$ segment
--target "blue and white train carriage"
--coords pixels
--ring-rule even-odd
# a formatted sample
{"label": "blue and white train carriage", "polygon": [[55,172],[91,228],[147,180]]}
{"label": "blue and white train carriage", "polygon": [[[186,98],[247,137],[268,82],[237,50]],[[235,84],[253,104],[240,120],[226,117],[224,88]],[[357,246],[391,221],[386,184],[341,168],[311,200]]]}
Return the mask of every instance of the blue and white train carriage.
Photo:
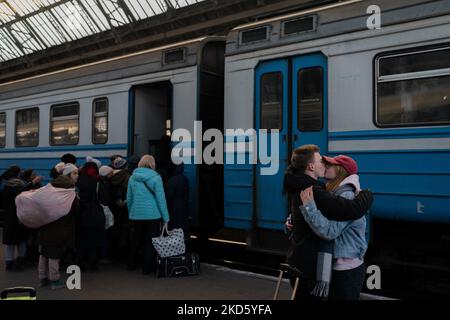
{"label": "blue and white train carriage", "polygon": [[[293,149],[304,144],[318,144],[323,154],[334,155],[345,154],[355,158],[359,165],[362,187],[373,190],[375,198],[371,216],[376,221],[402,221],[403,226],[410,222],[450,223],[450,1],[418,1],[381,0],[377,1],[348,1],[252,23],[235,28],[228,36],[225,63],[225,128],[279,129],[280,167],[278,175],[260,176],[259,165],[224,165],[224,220],[227,227],[255,231],[259,234],[273,234],[275,230],[282,230],[288,211],[287,199],[282,194],[283,175]],[[381,10],[381,29],[370,30],[367,26],[369,16],[366,12],[368,5],[378,5]],[[239,142],[244,150],[247,137],[240,137]],[[397,242],[403,229],[395,229]]]}
{"label": "blue and white train carriage", "polygon": [[[203,127],[223,127],[223,80],[225,40],[220,37],[207,37],[147,50],[123,56],[33,77],[0,85],[0,172],[15,163],[23,168],[33,168],[48,181],[50,170],[64,153],[71,152],[79,158],[79,165],[83,164],[86,156],[96,157],[104,164],[109,164],[109,156],[117,154],[127,157],[132,155],[155,154],[160,137],[171,134],[175,128],[185,128],[192,131],[195,120],[203,120]],[[198,223],[198,198],[205,191],[198,188],[197,181],[217,176],[221,180],[222,172],[220,167],[203,169],[192,165],[186,165],[185,172],[190,182],[191,213],[194,223]],[[208,189],[208,195],[214,191],[214,186]],[[220,190],[218,197],[223,197]]]}

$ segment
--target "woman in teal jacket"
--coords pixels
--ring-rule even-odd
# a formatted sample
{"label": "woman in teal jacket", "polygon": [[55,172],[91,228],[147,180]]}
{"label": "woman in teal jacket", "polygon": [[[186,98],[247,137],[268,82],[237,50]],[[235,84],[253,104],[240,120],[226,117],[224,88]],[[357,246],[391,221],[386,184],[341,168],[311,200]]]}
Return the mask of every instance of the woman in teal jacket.
{"label": "woman in teal jacket", "polygon": [[152,238],[160,235],[161,225],[161,219],[166,225],[169,221],[169,217],[162,179],[155,170],[155,159],[149,155],[144,155],[139,162],[138,167],[133,173],[128,182],[127,197],[127,203],[129,215],[129,219],[132,224],[132,236],[128,266],[129,270],[135,270],[137,263],[137,253],[139,245],[144,243],[143,274],[149,274],[155,270],[156,252],[152,244]]}

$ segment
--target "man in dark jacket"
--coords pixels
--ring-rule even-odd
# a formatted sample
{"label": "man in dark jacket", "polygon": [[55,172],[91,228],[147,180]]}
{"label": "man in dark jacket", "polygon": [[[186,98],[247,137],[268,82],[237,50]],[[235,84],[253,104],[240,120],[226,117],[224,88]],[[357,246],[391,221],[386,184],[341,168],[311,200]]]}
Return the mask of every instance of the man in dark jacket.
{"label": "man in dark jacket", "polygon": [[[105,218],[103,210],[99,203],[107,202],[101,199],[97,190],[99,182],[99,170],[96,163],[92,162],[87,162],[80,171],[80,174],[77,185],[79,192],[79,217],[77,235],[77,249],[78,261],[83,268],[88,268],[88,270],[93,272],[98,270],[98,266],[101,249],[106,246]],[[87,265],[83,264],[86,260]]]}
{"label": "man in dark jacket", "polygon": [[110,183],[112,194],[112,200],[110,208],[114,217],[114,225],[109,231],[111,237],[110,240],[110,248],[112,252],[116,253],[116,257],[121,261],[125,262],[128,255],[128,248],[130,235],[129,234],[129,226],[128,211],[126,201],[128,182],[131,175],[130,174],[127,168],[127,161],[123,158],[119,156],[115,156],[114,160],[112,160],[113,175],[110,178]]}
{"label": "man in dark jacket", "polygon": [[324,216],[331,220],[340,221],[346,221],[359,219],[368,211],[372,204],[373,198],[371,192],[366,190],[361,191],[354,200],[348,200],[344,198],[336,196],[327,191],[324,183],[317,179],[324,177],[325,169],[320,153],[320,149],[314,145],[305,145],[294,150],[291,160],[291,164],[286,171],[284,178],[284,190],[288,193],[290,200],[290,211],[292,215],[292,220],[293,228],[291,238],[292,244],[288,252],[287,262],[297,267],[303,274],[302,285],[299,290],[298,296],[302,299],[309,299],[313,298],[310,294],[315,284],[318,247],[320,239],[311,229],[304,219],[299,209],[301,202],[299,195],[302,190],[313,186],[314,198],[318,208]]}
{"label": "man in dark jacket", "polygon": [[[19,222],[17,215],[15,200],[16,196],[23,192],[31,189],[40,183],[42,177],[36,177],[27,183],[20,179],[19,176],[21,169],[17,166],[11,166],[2,176],[1,178],[4,182],[2,197],[3,197],[4,215],[3,244],[6,245],[6,252],[5,257],[6,271],[18,271],[23,270],[24,266],[26,251],[26,243],[29,237],[29,230]],[[16,259],[14,258],[16,246],[17,247],[18,255]]]}
{"label": "man in dark jacket", "polygon": [[188,209],[189,201],[189,185],[188,180],[184,174],[184,163],[175,166],[172,174],[166,184],[166,197],[168,209],[170,217],[169,228],[170,230],[176,228],[182,228],[186,237],[188,235],[187,231],[188,223],[188,218],[189,214]]}

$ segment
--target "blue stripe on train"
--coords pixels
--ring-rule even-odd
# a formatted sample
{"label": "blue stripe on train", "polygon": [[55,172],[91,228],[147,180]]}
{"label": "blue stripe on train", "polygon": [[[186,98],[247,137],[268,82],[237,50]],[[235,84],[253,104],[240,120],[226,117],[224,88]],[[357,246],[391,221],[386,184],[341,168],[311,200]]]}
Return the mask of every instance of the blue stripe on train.
{"label": "blue stripe on train", "polygon": [[[403,152],[386,152],[381,153],[373,152],[350,152],[344,153],[355,159],[358,164],[362,188],[373,190],[375,196],[371,214],[374,218],[397,219],[409,221],[450,223],[450,214],[448,210],[450,206],[450,151],[431,152],[429,149],[426,153],[417,151]],[[333,152],[332,156],[337,155]]]}
{"label": "blue stripe on train", "polygon": [[437,127],[433,128],[402,128],[394,129],[372,130],[349,131],[337,132],[329,132],[328,136],[330,140],[362,140],[385,139],[405,139],[428,138],[437,138],[450,137],[450,127]]}
{"label": "blue stripe on train", "polygon": [[[370,152],[347,152],[346,154],[354,158],[358,164],[362,188],[373,190],[375,199],[371,212],[372,217],[377,218],[424,222],[450,223],[450,152],[446,151],[411,151],[405,152],[396,151]],[[251,230],[253,211],[253,165],[224,165],[224,201],[225,227]],[[278,222],[268,223],[262,227],[269,228],[282,229],[283,225]],[[282,181],[280,181],[280,191],[282,188]],[[338,153],[330,153],[332,157]]]}

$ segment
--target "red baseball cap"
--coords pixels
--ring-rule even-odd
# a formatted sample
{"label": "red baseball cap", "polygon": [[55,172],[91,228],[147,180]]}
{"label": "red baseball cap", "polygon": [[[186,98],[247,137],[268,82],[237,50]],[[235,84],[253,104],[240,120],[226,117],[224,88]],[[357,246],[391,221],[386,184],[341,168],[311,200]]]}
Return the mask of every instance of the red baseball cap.
{"label": "red baseball cap", "polygon": [[322,156],[323,160],[331,164],[338,165],[342,166],[350,175],[355,174],[357,174],[358,170],[357,162],[350,157],[344,155],[340,155],[333,158],[332,157]]}

